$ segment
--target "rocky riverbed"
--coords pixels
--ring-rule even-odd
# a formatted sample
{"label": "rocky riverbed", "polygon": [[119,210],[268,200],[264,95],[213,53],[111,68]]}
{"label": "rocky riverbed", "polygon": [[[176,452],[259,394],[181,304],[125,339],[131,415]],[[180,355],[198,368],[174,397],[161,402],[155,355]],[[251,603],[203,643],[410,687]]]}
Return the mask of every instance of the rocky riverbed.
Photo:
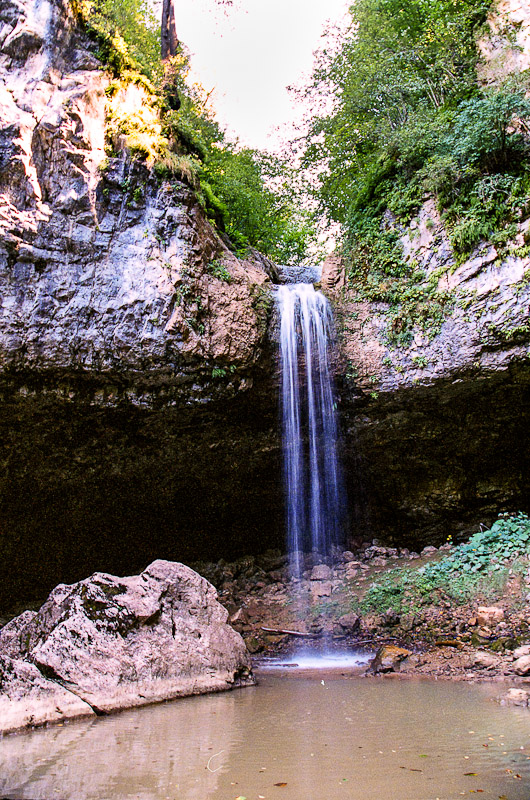
{"label": "rocky riverbed", "polygon": [[363,652],[366,666],[355,670],[370,676],[419,677],[503,681],[511,687],[502,697],[502,703],[530,707],[530,556],[526,554],[503,564],[504,577],[494,594],[477,591],[458,601],[442,588],[411,596],[399,611],[377,594],[377,587],[385,587],[399,575],[424,576],[434,566],[446,563],[462,550],[449,542],[438,548],[429,545],[420,552],[386,546],[376,539],[338,551],[326,563],[316,554],[301,554],[304,568],[300,578],[291,578],[288,557],[277,549],[233,561],[201,562],[186,566],[158,560],[138,576],[122,579],[100,573],[71,586],[58,586],[38,611],[24,604],[3,614],[0,636],[0,660],[4,729],[9,730],[73,716],[91,715],[203,691],[215,691],[250,681],[250,657],[257,666],[272,657],[294,663],[301,652]]}
{"label": "rocky riverbed", "polygon": [[398,613],[390,608],[367,610],[363,602],[371,584],[382,579],[397,567],[417,569],[436,562],[453,551],[455,547],[448,542],[439,548],[428,546],[419,553],[403,548],[386,547],[374,539],[352,550],[337,553],[334,563],[317,563],[314,554],[305,555],[305,569],[300,580],[290,580],[287,557],[278,551],[270,551],[259,557],[246,557],[234,562],[202,563],[193,566],[218,588],[220,599],[230,613],[229,621],[242,635],[250,652],[256,656],[292,654],[303,645],[319,647],[325,639],[330,647],[359,648],[374,652],[386,648],[369,670],[374,674],[394,673],[473,680],[499,678],[530,682],[530,572],[513,571],[494,603],[479,594],[472,599],[458,604],[440,591],[406,613]]}

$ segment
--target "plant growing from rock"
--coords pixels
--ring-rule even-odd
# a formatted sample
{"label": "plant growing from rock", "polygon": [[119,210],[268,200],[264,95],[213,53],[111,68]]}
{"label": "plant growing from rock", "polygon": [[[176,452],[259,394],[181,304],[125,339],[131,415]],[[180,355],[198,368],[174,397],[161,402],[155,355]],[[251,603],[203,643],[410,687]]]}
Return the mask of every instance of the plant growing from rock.
{"label": "plant growing from rock", "polygon": [[468,542],[455,547],[449,555],[444,556],[439,560],[417,568],[406,567],[388,572],[384,578],[373,583],[363,599],[361,608],[365,611],[373,610],[384,611],[390,607],[401,614],[426,605],[432,605],[445,596],[458,602],[464,602],[479,595],[491,600],[502,591],[510,570],[527,568],[530,555],[530,519],[524,512],[511,516],[502,516],[487,530],[474,534]]}

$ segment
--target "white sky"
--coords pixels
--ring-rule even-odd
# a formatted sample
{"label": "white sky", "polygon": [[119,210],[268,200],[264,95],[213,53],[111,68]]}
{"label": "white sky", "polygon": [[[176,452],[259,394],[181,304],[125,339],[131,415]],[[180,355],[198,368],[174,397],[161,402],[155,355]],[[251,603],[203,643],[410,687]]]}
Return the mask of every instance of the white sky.
{"label": "white sky", "polygon": [[208,92],[213,89],[212,104],[216,111],[218,120],[229,132],[237,136],[242,144],[261,149],[277,149],[282,136],[274,129],[281,125],[288,125],[301,116],[301,109],[287,91],[286,86],[300,84],[304,75],[310,76],[313,60],[313,52],[322,45],[321,37],[327,21],[341,22],[350,4],[349,0],[235,0],[234,5],[224,10],[212,0],[175,0],[178,38],[190,49],[193,74]]}

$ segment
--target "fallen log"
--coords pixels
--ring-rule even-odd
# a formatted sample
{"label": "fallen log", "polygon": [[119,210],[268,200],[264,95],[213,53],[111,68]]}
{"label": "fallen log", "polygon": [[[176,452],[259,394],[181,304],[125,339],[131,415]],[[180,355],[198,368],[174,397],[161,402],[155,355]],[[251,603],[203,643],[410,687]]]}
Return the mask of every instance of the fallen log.
{"label": "fallen log", "polygon": [[313,638],[320,637],[323,635],[320,633],[312,633],[296,631],[284,629],[277,629],[262,627],[261,630],[266,633],[277,635],[288,635],[303,638]]}

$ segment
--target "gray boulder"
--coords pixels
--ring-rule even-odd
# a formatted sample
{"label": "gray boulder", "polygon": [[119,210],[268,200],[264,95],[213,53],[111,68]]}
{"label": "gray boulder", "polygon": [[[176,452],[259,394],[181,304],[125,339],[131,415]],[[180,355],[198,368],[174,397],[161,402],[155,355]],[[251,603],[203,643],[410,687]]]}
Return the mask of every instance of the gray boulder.
{"label": "gray boulder", "polygon": [[26,612],[0,630],[0,731],[7,731],[73,716],[100,714],[189,695],[217,691],[252,682],[249,657],[242,638],[227,623],[228,612],[219,604],[214,586],[183,564],[157,560],[137,576],[122,578],[100,573],[70,586],[58,585],[38,613]]}
{"label": "gray boulder", "polygon": [[530,692],[517,688],[510,688],[506,693],[499,698],[500,705],[528,707],[530,703]]}

